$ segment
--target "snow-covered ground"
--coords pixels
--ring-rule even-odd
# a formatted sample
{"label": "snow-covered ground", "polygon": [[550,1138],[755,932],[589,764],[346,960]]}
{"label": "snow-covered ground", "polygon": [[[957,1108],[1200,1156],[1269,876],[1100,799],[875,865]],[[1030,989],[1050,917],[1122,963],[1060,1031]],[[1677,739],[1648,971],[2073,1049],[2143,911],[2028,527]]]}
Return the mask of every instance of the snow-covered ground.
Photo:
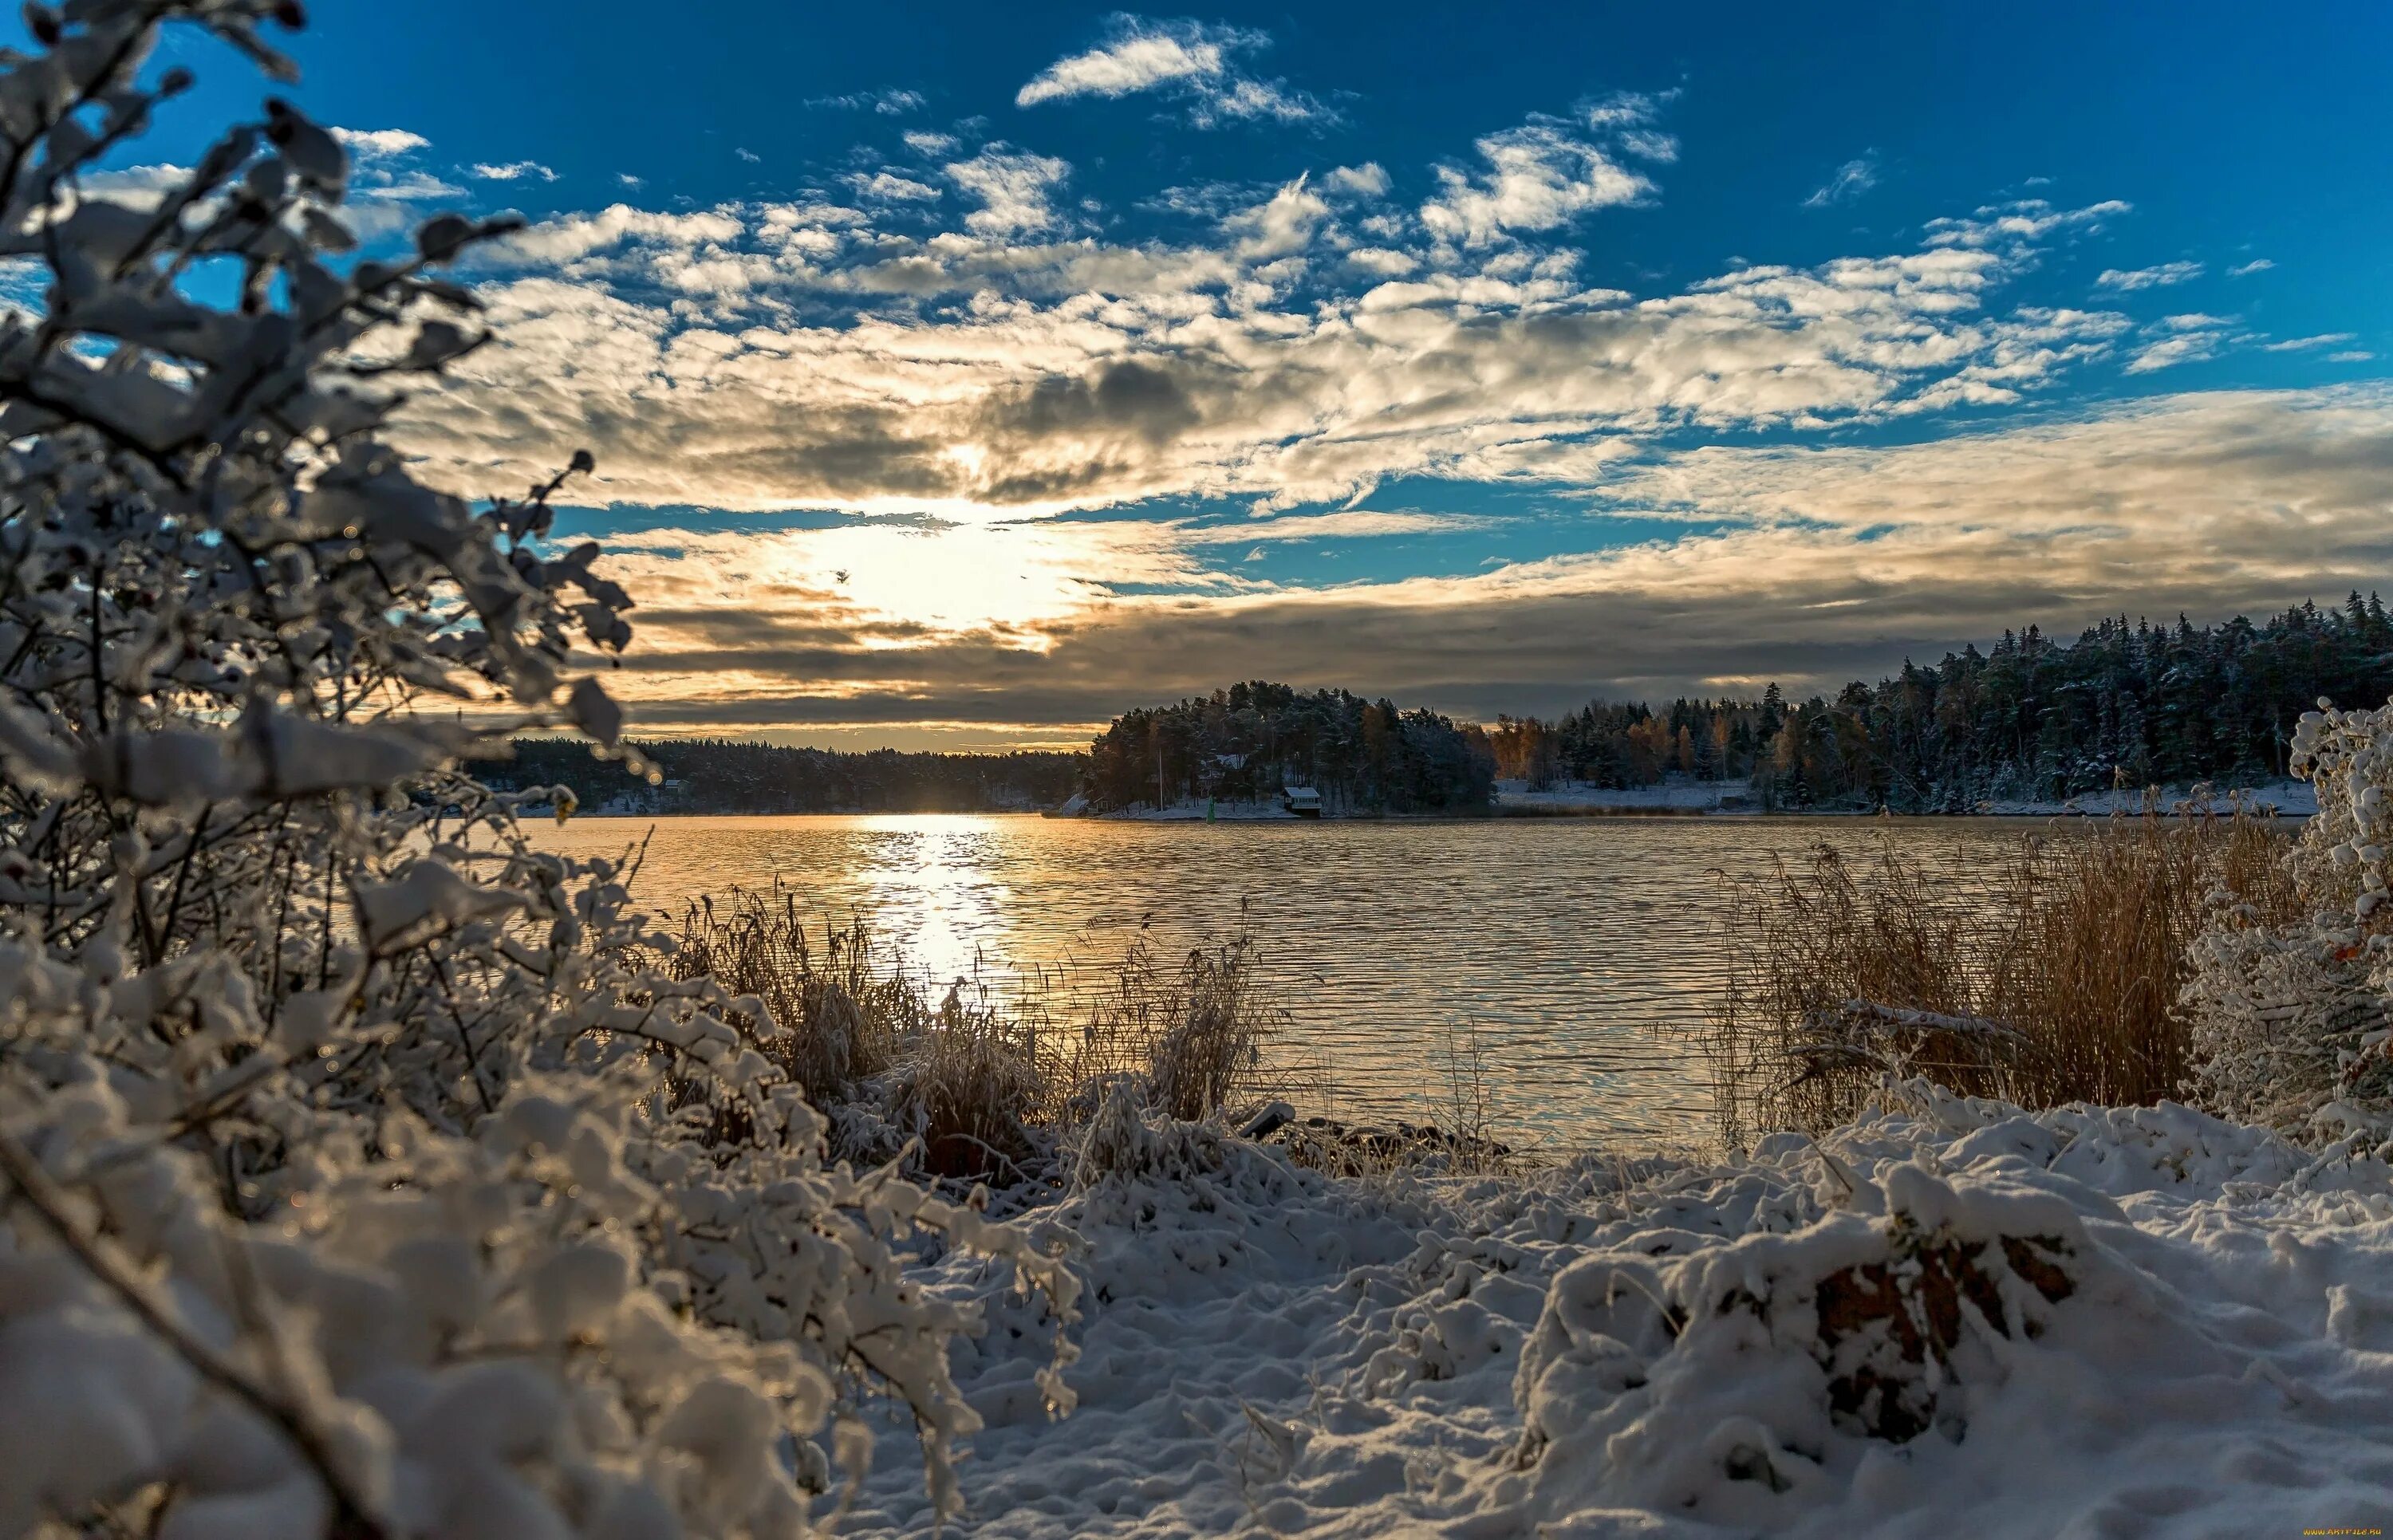
{"label": "snow-covered ground", "polygon": [[[1746,781],[1706,782],[1674,779],[1645,788],[1603,788],[1571,782],[1534,791],[1522,780],[1498,781],[1497,802],[1499,809],[1563,813],[1693,811],[1714,815],[1759,814],[1761,810]],[[2090,793],[2068,800],[1994,800],[1980,804],[1971,811],[1991,816],[2058,816],[2073,815],[2106,816],[2113,812],[2136,813],[2145,804],[2142,791]],[[2289,816],[2308,816],[2317,811],[2316,789],[2308,782],[2288,779],[2270,782],[2240,793],[2253,803]],[[2164,789],[2161,805],[2172,808],[2188,798],[2186,788]],[[2230,792],[2213,795],[2212,803],[2224,810]]]}
{"label": "snow-covered ground", "polygon": [[[2237,791],[2216,791],[2209,796],[2209,804],[2224,812],[2232,798],[2240,798],[2253,807],[2271,810],[2285,816],[2309,817],[2317,812],[2317,790],[2310,782],[2283,778]],[[1994,815],[2049,815],[2080,814],[2101,816],[2115,811],[2136,813],[2144,805],[2141,792],[2089,793],[2065,802],[1997,800],[1981,805],[1981,811]],[[2162,798],[2164,807],[2173,807],[2189,797],[2186,788],[2166,788]]]}
{"label": "snow-covered ground", "polygon": [[1572,781],[1533,790],[1524,780],[1498,780],[1496,802],[1499,808],[1558,812],[1648,811],[1750,812],[1759,810],[1751,803],[1748,784],[1743,780],[1725,781],[1668,780],[1652,786],[1630,788],[1602,788]]}
{"label": "snow-covered ground", "polygon": [[[988,1335],[957,1351],[959,1377],[988,1427],[973,1438],[961,1532],[980,1535],[1877,1535],[1914,1536],[2281,1535],[2393,1521],[2393,1170],[2359,1138],[2320,1154],[2178,1107],[2025,1114],[1910,1085],[1888,1107],[1820,1142],[1780,1134],[1738,1164],[1595,1156],[1518,1179],[1330,1181],[1236,1140],[1155,1140],[1154,1170],[1109,1178],[1040,1216],[1075,1230],[1088,1286],[1077,1412],[1051,1421],[1031,1379],[1048,1353],[1047,1330],[977,1266],[944,1269],[935,1287],[992,1301]],[[922,1533],[930,1527],[907,1436],[888,1429],[849,1532]]]}
{"label": "snow-covered ground", "polygon": [[[1709,816],[1758,815],[1762,811],[1746,780],[1713,782],[1676,779],[1642,788],[1604,788],[1572,782],[1533,790],[1521,780],[1498,780],[1495,805],[1498,812],[1600,815],[1605,813],[1704,814]],[[1111,821],[1286,821],[1294,817],[1279,801],[1240,802],[1188,798],[1161,809],[1143,805],[1097,816]],[[2064,800],[2007,800],[1985,802],[1971,811],[1989,816],[2055,816],[2137,812],[2144,805],[2141,792],[2102,793]],[[2290,816],[2308,816],[2316,812],[2316,790],[2306,782],[2282,779],[2240,793],[2254,803]],[[2169,789],[2163,795],[2163,806],[2176,806],[2187,798],[2184,789]],[[1086,803],[1077,799],[1057,816],[1084,816]],[[2225,793],[2213,800],[2224,809]],[[1809,810],[1824,814],[1850,810]]]}
{"label": "snow-covered ground", "polygon": [[1098,815],[1103,818],[1118,821],[1263,821],[1292,820],[1296,817],[1280,799],[1254,802],[1199,799],[1183,799],[1161,809],[1142,805]]}

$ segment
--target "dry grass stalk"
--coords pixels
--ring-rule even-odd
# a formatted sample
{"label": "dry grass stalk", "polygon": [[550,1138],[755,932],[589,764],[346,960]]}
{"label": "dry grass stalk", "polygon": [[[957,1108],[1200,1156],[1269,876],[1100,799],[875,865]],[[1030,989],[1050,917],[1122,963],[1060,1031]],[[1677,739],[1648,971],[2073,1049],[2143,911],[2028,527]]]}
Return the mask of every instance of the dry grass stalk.
{"label": "dry grass stalk", "polygon": [[1053,1089],[1041,1073],[1036,1030],[981,1007],[963,1004],[961,989],[951,989],[926,1030],[912,1039],[913,1052],[896,1103],[897,1127],[917,1130],[923,1167],[933,1174],[953,1179],[993,1177],[1008,1183],[1030,1174],[1038,1151],[1029,1130],[1054,1104]]}
{"label": "dry grass stalk", "polygon": [[[781,1030],[768,1051],[843,1126],[870,1126],[839,1111],[870,1105],[884,1115],[886,1132],[916,1141],[916,1168],[935,1176],[1010,1182],[1031,1173],[1059,1124],[1086,1118],[1112,1086],[1128,1085],[1144,1106],[1187,1123],[1237,1112],[1275,1089],[1266,1048],[1288,1020],[1263,985],[1249,932],[1170,962],[1142,934],[1117,962],[1078,955],[1001,982],[960,983],[940,994],[909,972],[901,952],[878,944],[863,922],[809,933],[792,894],[777,886],[772,895],[735,891],[722,905],[707,898],[689,907],[672,968],[679,978],[710,974],[737,993],[759,997]],[[851,1154],[885,1158],[896,1152],[860,1144]]]}
{"label": "dry grass stalk", "polygon": [[1243,920],[1228,941],[1192,950],[1172,963],[1142,934],[1118,963],[1094,969],[1076,964],[1069,985],[1059,997],[1065,1011],[1080,1023],[1076,1047],[1056,1073],[1068,1088],[1100,1088],[1128,1077],[1144,1085],[1148,1105],[1172,1118],[1187,1122],[1236,1112],[1278,1090],[1265,1050],[1289,1021],[1287,1011],[1273,1000],[1260,973],[1257,944]]}
{"label": "dry grass stalk", "polygon": [[712,976],[736,993],[759,997],[782,1030],[774,1047],[774,1058],[811,1094],[831,1098],[850,1094],[858,1083],[893,1067],[900,1042],[920,1031],[929,1013],[919,990],[908,987],[899,970],[879,966],[870,932],[859,920],[842,932],[825,927],[817,946],[798,913],[793,894],[782,894],[778,907],[765,895],[735,889],[720,910],[711,895],[686,914],[679,951],[671,962],[676,978]]}
{"label": "dry grass stalk", "polygon": [[2238,810],[2226,817],[2114,819],[2091,831],[2027,839],[1977,883],[1935,881],[1914,857],[1883,842],[1862,874],[1824,845],[1805,864],[1729,893],[1730,982],[1709,1032],[1723,1134],[1733,1149],[1772,1128],[1825,1129],[1852,1116],[1886,1072],[1924,1075],[1966,1094],[1996,1096],[2032,1107],[2069,1103],[2148,1103],[2182,1093],[2188,1076],[2189,1025],[2178,1005],[2194,937],[2220,904],[2290,919],[2299,907],[2282,870],[2282,835],[2269,819]]}

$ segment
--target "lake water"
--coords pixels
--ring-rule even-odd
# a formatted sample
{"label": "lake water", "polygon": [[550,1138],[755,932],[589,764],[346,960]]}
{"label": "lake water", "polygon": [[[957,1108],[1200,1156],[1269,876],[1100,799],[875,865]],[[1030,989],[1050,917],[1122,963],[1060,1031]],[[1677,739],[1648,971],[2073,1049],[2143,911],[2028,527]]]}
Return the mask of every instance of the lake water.
{"label": "lake water", "polygon": [[1142,933],[1174,951],[1233,933],[1244,914],[1261,942],[1264,969],[1293,1017],[1285,1042],[1332,1112],[1383,1118],[1429,1116],[1451,1029],[1468,1024],[1484,1066],[1497,1124],[1510,1138],[1548,1145],[1696,1143],[1711,1137],[1711,1090],[1699,1054],[1687,1038],[1720,989],[1724,966],[1717,927],[1722,880],[1759,876],[1825,842],[1858,858],[1884,837],[1959,877],[2049,824],[2034,819],[1548,818],[1444,822],[1140,824],[1003,816],[582,818],[539,836],[543,846],[581,855],[614,855],[646,836],[650,842],[634,895],[673,912],[697,894],[787,883],[804,910],[836,922],[859,915],[905,948],[911,970],[940,983],[976,976],[1003,990],[1009,969],[1066,959],[1116,959]]}

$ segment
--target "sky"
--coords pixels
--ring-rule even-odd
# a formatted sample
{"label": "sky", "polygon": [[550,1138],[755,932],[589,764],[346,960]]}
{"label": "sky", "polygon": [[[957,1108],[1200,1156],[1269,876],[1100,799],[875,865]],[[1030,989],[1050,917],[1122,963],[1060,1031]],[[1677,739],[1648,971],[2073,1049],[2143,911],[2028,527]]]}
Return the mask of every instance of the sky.
{"label": "sky", "polygon": [[[299,103],[349,142],[360,232],[385,241],[435,210],[520,211],[529,227],[469,264],[501,333],[394,430],[427,478],[468,496],[517,490],[587,447],[600,467],[560,529],[598,540],[642,604],[615,688],[640,732],[726,734],[848,748],[1077,746],[1117,711],[1255,677],[1350,688],[1481,720],[1613,698],[1833,689],[2031,623],[2068,635],[2105,615],[2210,620],[2385,584],[2393,531],[2393,121],[2381,109],[2393,13],[2381,6],[1628,7],[1325,5],[1129,13],[1076,7],[419,2],[400,8],[325,3],[297,43]],[[137,186],[261,93],[254,72],[207,43],[180,46],[203,81],[117,173]]]}

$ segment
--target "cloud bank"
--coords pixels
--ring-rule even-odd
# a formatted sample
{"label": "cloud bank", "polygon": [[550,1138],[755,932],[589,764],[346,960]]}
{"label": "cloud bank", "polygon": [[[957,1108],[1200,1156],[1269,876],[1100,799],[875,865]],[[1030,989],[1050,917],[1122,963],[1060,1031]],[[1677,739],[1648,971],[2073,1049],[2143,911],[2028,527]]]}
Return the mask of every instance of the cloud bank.
{"label": "cloud bank", "polygon": [[[1469,715],[1567,709],[1591,692],[1635,696],[1828,686],[2030,620],[2066,629],[2101,612],[2216,615],[2368,585],[2385,561],[2393,401],[2380,389],[2171,396],[2089,405],[2086,382],[2143,377],[2249,348],[2332,362],[2348,333],[2272,339],[2243,320],[2180,307],[2203,263],[2101,270],[2094,306],[2031,302],[2028,279],[2096,245],[2132,213],[2124,202],[1993,203],[1808,265],[1741,262],[1632,292],[1582,275],[1591,230],[1664,203],[1679,150],[1660,99],[1618,96],[1522,119],[1426,167],[1334,163],[1274,187],[1169,189],[1169,238],[1094,203],[1067,160],[967,124],[905,133],[896,152],[852,158],[816,186],[710,207],[616,205],[546,218],[477,257],[474,276],[502,339],[457,362],[451,388],[412,401],[399,433],[427,476],[468,494],[530,483],[587,447],[600,463],[585,524],[645,602],[621,685],[643,728],[978,746],[1070,741],[1128,705],[1253,675],[1363,687]],[[1090,96],[1227,90],[1251,41],[1124,21],[1107,45],[1043,71],[1034,106]],[[420,139],[385,130],[353,139],[363,184],[392,209],[439,182]],[[1851,165],[1822,189],[1865,190]]]}
{"label": "cloud bank", "polygon": [[[1288,591],[1217,579],[1197,558],[1204,546],[1257,533],[1145,521],[982,527],[948,539],[887,526],[752,535],[657,529],[616,542],[615,559],[650,597],[623,686],[650,727],[769,729],[809,739],[843,731],[878,741],[908,724],[920,742],[1068,742],[1124,707],[1253,675],[1366,687],[1470,715],[1569,709],[1592,694],[1753,693],[1772,678],[1798,692],[1876,675],[2032,620],[2066,630],[2106,612],[2170,622],[2369,588],[2393,554],[2393,392],[2358,390],[2179,396],[2062,423],[1899,448],[1706,450],[1629,468],[1589,506],[1590,523],[1642,512],[1711,524],[1708,532],[1461,575]],[[1011,611],[980,620],[965,597],[940,622],[899,618],[920,594],[860,592],[833,574],[875,566],[875,547],[909,552],[917,584],[948,593],[937,563],[957,563],[957,593],[1019,592]],[[1438,523],[1437,516],[1370,516],[1388,523],[1282,531],[1293,537],[1398,537]]]}

